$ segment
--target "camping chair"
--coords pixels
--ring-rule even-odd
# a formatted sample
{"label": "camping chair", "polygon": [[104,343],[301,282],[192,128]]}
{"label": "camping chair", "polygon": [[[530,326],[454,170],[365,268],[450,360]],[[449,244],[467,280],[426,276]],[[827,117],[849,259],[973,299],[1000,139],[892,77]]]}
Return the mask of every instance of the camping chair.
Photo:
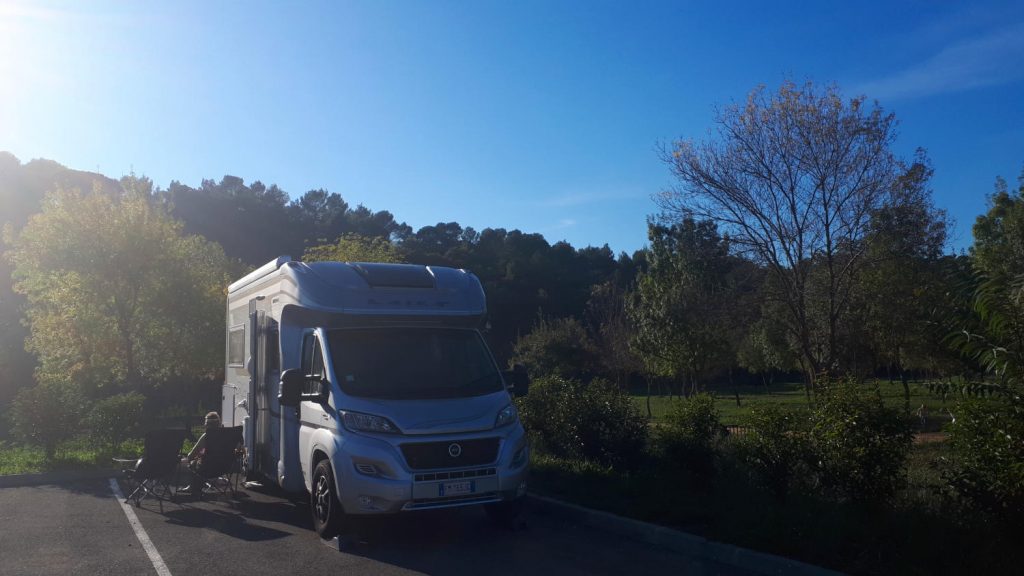
{"label": "camping chair", "polygon": [[[165,498],[173,499],[172,482],[176,484],[181,455],[182,446],[187,434],[185,429],[158,429],[145,433],[143,455],[134,468],[124,471],[125,478],[137,485],[125,500],[125,504],[134,499],[136,507],[141,506],[141,501],[151,495],[159,501],[162,513],[162,503]],[[158,487],[163,490],[158,492]]]}
{"label": "camping chair", "polygon": [[[237,427],[215,428],[205,431],[205,449],[199,463],[192,471],[193,479],[192,486],[206,488],[225,494],[230,490],[233,496],[235,492],[235,488],[230,479],[230,475],[239,471],[237,450],[243,443],[242,426]],[[203,488],[197,491],[200,500],[202,498]]]}

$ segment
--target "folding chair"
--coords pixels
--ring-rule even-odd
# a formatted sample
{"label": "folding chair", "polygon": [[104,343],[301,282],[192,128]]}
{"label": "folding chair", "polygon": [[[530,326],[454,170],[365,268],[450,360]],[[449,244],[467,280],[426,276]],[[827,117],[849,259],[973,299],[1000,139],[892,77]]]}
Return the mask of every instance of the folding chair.
{"label": "folding chair", "polygon": [[[193,479],[192,486],[212,489],[224,495],[230,490],[233,497],[236,490],[229,477],[233,473],[238,473],[237,458],[237,450],[243,443],[242,426],[237,427],[215,428],[205,431],[205,449],[197,467],[192,470]],[[200,500],[204,491],[200,488],[197,492]],[[223,478],[224,482],[218,482]]]}
{"label": "folding chair", "polygon": [[[162,513],[162,503],[165,498],[173,500],[172,481],[176,483],[180,462],[182,446],[187,434],[185,429],[160,429],[147,432],[144,438],[143,456],[136,464],[135,468],[124,471],[125,478],[137,485],[125,500],[125,504],[134,499],[136,507],[141,506],[141,501],[151,495],[159,501]],[[162,488],[161,493],[156,490]]]}

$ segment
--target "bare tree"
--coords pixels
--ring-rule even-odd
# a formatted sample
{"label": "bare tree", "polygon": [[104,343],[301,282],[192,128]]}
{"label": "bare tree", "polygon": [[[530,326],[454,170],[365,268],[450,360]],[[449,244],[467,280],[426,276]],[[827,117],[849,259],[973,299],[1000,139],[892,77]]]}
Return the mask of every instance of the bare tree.
{"label": "bare tree", "polygon": [[730,239],[733,248],[766,267],[777,279],[778,299],[786,311],[784,321],[812,385],[816,374],[837,370],[840,333],[870,240],[871,214],[892,202],[895,185],[906,167],[889,149],[895,138],[895,118],[875,104],[867,107],[863,96],[845,102],[835,87],[821,89],[808,82],[802,88],[786,82],[773,94],[761,87],[751,92],[745,104],[730,106],[716,113],[716,129],[706,142],[678,141],[662,151],[679,184],[657,196],[658,206],[670,213],[713,220]]}

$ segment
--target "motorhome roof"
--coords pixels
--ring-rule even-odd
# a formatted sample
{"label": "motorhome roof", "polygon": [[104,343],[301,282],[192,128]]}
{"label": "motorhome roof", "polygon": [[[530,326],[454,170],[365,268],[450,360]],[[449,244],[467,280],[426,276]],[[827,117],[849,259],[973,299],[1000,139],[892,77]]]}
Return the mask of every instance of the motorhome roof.
{"label": "motorhome roof", "polygon": [[294,297],[299,306],[356,315],[457,316],[482,317],[486,311],[486,302],[482,286],[476,276],[466,270],[443,267],[403,264],[324,262],[306,263],[294,261],[287,257],[280,257],[229,286],[229,295],[266,277],[278,274],[291,279],[286,284],[294,287]]}

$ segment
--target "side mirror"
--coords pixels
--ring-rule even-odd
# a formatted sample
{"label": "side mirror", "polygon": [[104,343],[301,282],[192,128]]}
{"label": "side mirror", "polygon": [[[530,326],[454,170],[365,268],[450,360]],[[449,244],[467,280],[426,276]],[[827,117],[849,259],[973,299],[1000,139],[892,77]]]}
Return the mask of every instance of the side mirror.
{"label": "side mirror", "polygon": [[319,384],[318,391],[319,389],[319,397],[317,401],[322,404],[326,404],[328,402],[330,395],[330,382],[326,379],[321,379],[318,384]]}
{"label": "side mirror", "polygon": [[511,377],[513,384],[513,394],[517,397],[521,397],[527,395],[529,390],[530,380],[526,367],[521,364],[515,364],[511,372]]}
{"label": "side mirror", "polygon": [[299,369],[289,369],[282,372],[278,398],[279,402],[282,406],[298,406],[301,401],[302,390],[306,380],[305,374]]}

